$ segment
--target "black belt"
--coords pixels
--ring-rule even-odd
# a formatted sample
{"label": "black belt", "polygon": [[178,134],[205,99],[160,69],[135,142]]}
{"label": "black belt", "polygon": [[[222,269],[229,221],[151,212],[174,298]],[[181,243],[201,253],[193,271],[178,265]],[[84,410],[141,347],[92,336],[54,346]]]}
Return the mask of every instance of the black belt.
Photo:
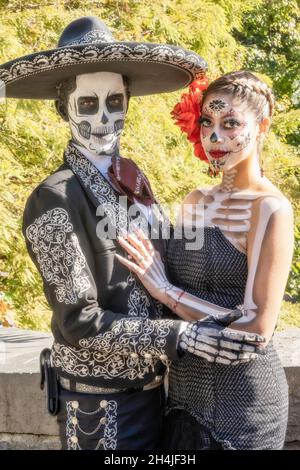
{"label": "black belt", "polygon": [[[89,385],[74,381],[73,379],[67,379],[59,376],[59,381],[62,388],[67,390],[80,393],[101,394],[108,394],[119,393],[130,390],[128,388],[116,388],[102,387],[91,385]],[[163,376],[156,376],[153,381],[147,384],[142,387],[137,387],[137,390],[147,391],[155,388],[163,384]]]}

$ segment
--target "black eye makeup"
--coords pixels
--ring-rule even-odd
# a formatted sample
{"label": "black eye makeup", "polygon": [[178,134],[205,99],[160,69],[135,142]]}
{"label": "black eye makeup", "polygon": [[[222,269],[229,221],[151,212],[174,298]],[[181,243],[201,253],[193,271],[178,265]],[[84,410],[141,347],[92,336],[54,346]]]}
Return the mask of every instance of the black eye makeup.
{"label": "black eye makeup", "polygon": [[77,102],[78,112],[79,114],[92,115],[97,113],[99,109],[99,102],[98,97],[92,96],[82,96],[78,98]]}
{"label": "black eye makeup", "polygon": [[224,120],[223,125],[225,129],[234,129],[243,126],[243,123],[236,119],[230,118],[231,119]]}
{"label": "black eye makeup", "polygon": [[121,94],[115,94],[109,95],[106,99],[106,104],[108,112],[112,113],[115,112],[120,112],[124,111],[124,95],[120,93]]}
{"label": "black eye makeup", "polygon": [[210,119],[205,117],[201,117],[199,120],[199,125],[203,125],[205,127],[210,127],[211,123],[211,120]]}
{"label": "black eye makeup", "polygon": [[[229,117],[231,118],[224,119],[222,123],[222,127],[227,130],[230,129],[235,129],[241,127],[245,127],[246,123],[239,120],[235,118]],[[207,117],[203,116],[199,119],[199,125],[201,125],[204,127],[211,127],[213,124],[211,119]]]}

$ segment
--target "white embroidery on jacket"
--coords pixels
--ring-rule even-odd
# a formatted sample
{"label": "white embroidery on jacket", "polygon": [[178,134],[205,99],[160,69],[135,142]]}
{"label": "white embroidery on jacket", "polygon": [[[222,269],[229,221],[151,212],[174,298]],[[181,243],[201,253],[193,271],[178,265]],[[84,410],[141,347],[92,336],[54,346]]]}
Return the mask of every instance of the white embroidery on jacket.
{"label": "white embroidery on jacket", "polygon": [[114,379],[119,378],[132,380],[143,379],[154,367],[159,360],[165,363],[166,359],[166,352],[167,338],[170,333],[170,327],[174,324],[173,320],[152,321],[148,319],[124,319],[118,321],[112,326],[111,330],[93,337],[85,338],[79,341],[81,349],[55,342],[52,351],[52,358],[54,366],[71,375],[79,377],[100,377],[106,379]]}
{"label": "white embroidery on jacket", "polygon": [[55,286],[55,294],[58,302],[68,304],[75,304],[90,287],[90,283],[87,270],[87,263],[79,244],[77,236],[73,231],[73,226],[70,222],[68,212],[63,208],[57,207],[47,211],[39,217],[30,225],[26,228],[26,236],[31,244],[32,250],[35,255],[43,277],[48,284]]}
{"label": "white embroidery on jacket", "polygon": [[[171,321],[164,320],[164,324],[146,321],[150,316],[159,319],[163,313],[163,305],[151,298],[147,292],[137,281],[133,274],[129,273],[127,283],[131,288],[127,300],[128,316],[137,318],[135,323],[130,320],[120,320],[110,330],[91,338],[80,340],[80,348],[68,346],[55,342],[52,351],[52,359],[55,367],[60,368],[65,372],[76,377],[102,377],[106,379],[122,378],[131,380],[142,379],[153,369],[160,357],[165,354],[166,338],[170,332]],[[93,194],[99,203],[103,206],[113,226],[121,222],[127,228],[128,218],[127,212],[119,203],[118,198],[111,186],[88,159],[75,147],[71,143],[67,148],[65,153],[66,159],[73,171]]]}

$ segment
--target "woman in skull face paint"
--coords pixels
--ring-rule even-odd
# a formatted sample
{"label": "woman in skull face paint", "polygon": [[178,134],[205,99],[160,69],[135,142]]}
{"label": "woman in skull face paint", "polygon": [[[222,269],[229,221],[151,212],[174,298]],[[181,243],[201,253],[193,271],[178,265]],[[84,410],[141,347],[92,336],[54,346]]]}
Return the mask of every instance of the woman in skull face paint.
{"label": "woman in skull face paint", "polygon": [[[169,273],[167,278],[158,255],[141,233],[120,241],[134,260],[119,259],[134,271],[153,296],[168,306],[180,317],[188,322],[198,319],[197,326],[189,324],[181,336],[180,345],[184,352],[181,359],[172,363],[169,378],[169,392],[164,440],[167,449],[282,449],[284,442],[287,422],[288,396],[286,379],[272,340],[291,263],[293,247],[293,217],[291,205],[284,196],[261,172],[259,161],[262,141],[268,130],[274,106],[272,91],[252,73],[241,71],[224,75],[210,84],[203,96],[200,125],[200,137],[203,153],[213,170],[223,172],[221,183],[211,188],[195,189],[184,199],[176,227],[185,228],[183,238],[174,237],[169,241],[167,257]],[[215,349],[219,339],[215,327],[210,327],[211,316],[218,317],[235,308],[241,309],[242,316],[231,324],[229,330],[233,340],[236,330],[261,334],[265,337],[264,354],[253,357],[249,348],[248,362],[230,362],[232,352],[216,358]],[[187,248],[187,231],[190,227],[202,236],[200,249]],[[221,343],[226,347],[226,341],[221,339]]]}

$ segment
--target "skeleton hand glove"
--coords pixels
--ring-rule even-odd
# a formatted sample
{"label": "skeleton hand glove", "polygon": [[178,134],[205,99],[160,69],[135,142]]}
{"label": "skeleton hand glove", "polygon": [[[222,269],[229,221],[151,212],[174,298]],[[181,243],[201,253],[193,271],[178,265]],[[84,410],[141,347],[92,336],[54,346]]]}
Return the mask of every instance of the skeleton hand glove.
{"label": "skeleton hand glove", "polygon": [[265,353],[262,344],[265,340],[261,335],[232,329],[227,326],[241,317],[242,313],[237,309],[225,315],[214,317],[208,316],[201,320],[189,324],[180,337],[179,343],[179,347],[184,351],[205,359],[210,362],[233,365],[249,361],[256,358],[258,354]]}

